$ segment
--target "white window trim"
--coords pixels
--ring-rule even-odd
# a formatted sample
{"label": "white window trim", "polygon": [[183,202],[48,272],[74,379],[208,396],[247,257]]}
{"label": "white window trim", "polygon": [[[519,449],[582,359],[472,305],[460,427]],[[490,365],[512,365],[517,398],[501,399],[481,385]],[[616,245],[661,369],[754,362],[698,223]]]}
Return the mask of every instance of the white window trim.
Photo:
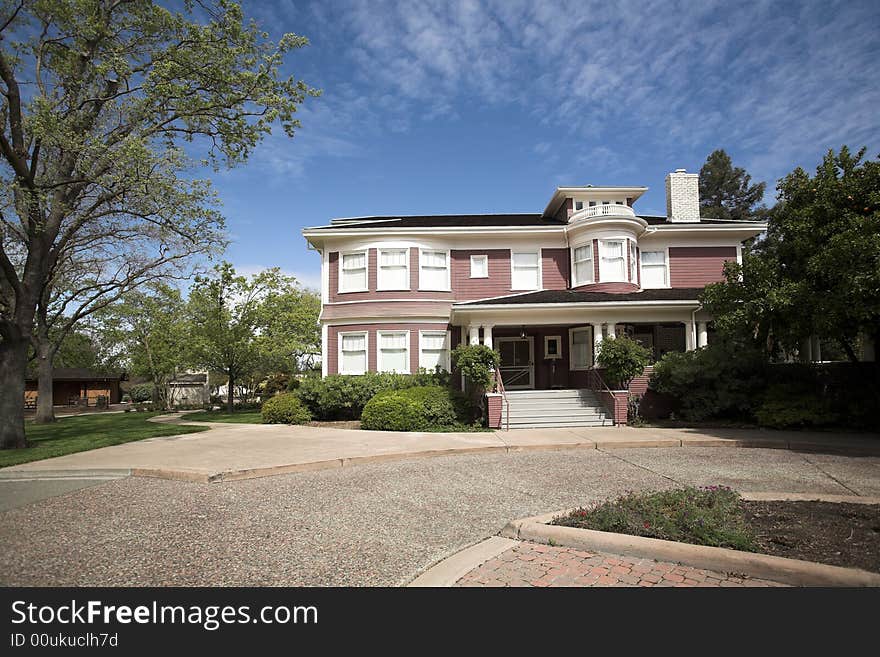
{"label": "white window trim", "polygon": [[[423,248],[419,248],[419,291],[451,291],[451,250],[447,249]],[[422,274],[423,268],[423,254],[426,252],[441,252],[446,254],[446,277],[445,288],[430,288],[424,287]]]}
{"label": "white window trim", "polygon": [[574,327],[569,329],[569,367],[571,371],[585,371],[593,368],[591,365],[579,366],[574,362],[574,347],[573,336],[575,332],[589,332],[589,338],[588,343],[590,346],[592,357],[595,360],[595,343],[592,326],[581,326],[579,327]]}
{"label": "white window trim", "polygon": [[[671,287],[671,283],[669,253],[669,247],[653,249],[644,249],[640,254],[640,286],[644,289],[667,289]],[[644,269],[644,262],[641,256],[645,252],[657,252],[660,251],[664,252],[665,264],[664,263],[665,275],[665,284],[658,287],[645,288],[644,284],[645,280]]]}
{"label": "white window trim", "polygon": [[[377,366],[377,372],[390,372],[392,371],[403,374],[411,374],[410,353],[411,349],[410,338],[410,330],[379,330],[376,334]],[[383,351],[381,347],[381,341],[383,334],[401,334],[405,334],[406,370],[385,370],[383,362]]]}
{"label": "white window trim", "polygon": [[[544,359],[562,359],[562,349],[561,336],[557,335],[544,335]],[[554,355],[549,355],[548,350],[549,340],[555,340],[557,343],[557,353]]]}
{"label": "white window trim", "polygon": [[[355,249],[357,250],[340,251],[338,265],[338,293],[343,294],[359,292],[369,292],[369,249]],[[367,284],[364,288],[352,289],[347,290],[343,288],[343,282],[344,278],[343,273],[344,255],[364,254],[365,258],[365,276]]]}
{"label": "white window trim", "polygon": [[[511,248],[510,252],[510,261],[511,291],[533,291],[543,289],[542,251],[540,248],[536,251],[529,251],[523,250],[515,251]],[[513,287],[514,271],[514,258],[517,254],[521,255],[526,254],[537,256],[537,286],[533,288],[517,288]]]}
{"label": "white window trim", "polygon": [[[613,238],[611,239],[601,239],[598,241],[599,271],[600,276],[599,278],[600,282],[628,282],[629,273],[627,270],[627,256],[628,240],[624,238]],[[623,268],[624,270],[622,279],[610,279],[607,270],[607,266],[604,265],[603,244],[617,242],[622,244],[622,250]]]}
{"label": "white window trim", "polygon": [[[576,287],[594,283],[595,271],[595,265],[593,243],[591,239],[590,241],[576,246],[573,246],[570,251],[572,287]],[[581,281],[576,278],[577,272],[575,257],[575,250],[584,247],[589,247],[591,255],[590,260],[589,279],[585,281]]]}
{"label": "white window trim", "polygon": [[[349,375],[360,375],[369,371],[369,331],[350,331],[346,332],[338,332],[337,359],[337,373]],[[343,357],[343,336],[354,336],[352,335],[363,336],[365,340],[365,370],[360,372],[346,372],[342,371]]]}
{"label": "white window trim", "polygon": [[445,334],[446,338],[446,350],[445,363],[441,364],[441,365],[447,373],[451,371],[451,351],[452,347],[451,342],[451,331],[440,329],[442,330],[419,330],[419,369],[423,367],[421,363],[422,361],[423,340],[424,334]]}
{"label": "white window trim", "polygon": [[[398,290],[408,291],[411,289],[410,274],[410,251],[409,247],[381,247],[377,249],[377,291],[400,291]],[[406,287],[400,287],[386,286],[383,281],[382,254],[383,251],[405,251]]]}
{"label": "white window trim", "polygon": [[[489,278],[489,271],[488,254],[482,254],[478,255],[470,255],[470,278]],[[474,274],[474,264],[475,260],[482,260],[485,264],[485,275],[481,275],[479,276]]]}
{"label": "white window trim", "polygon": [[627,240],[627,246],[628,250],[627,255],[628,270],[627,274],[631,283],[638,284],[640,279],[640,258],[637,243],[633,240]]}

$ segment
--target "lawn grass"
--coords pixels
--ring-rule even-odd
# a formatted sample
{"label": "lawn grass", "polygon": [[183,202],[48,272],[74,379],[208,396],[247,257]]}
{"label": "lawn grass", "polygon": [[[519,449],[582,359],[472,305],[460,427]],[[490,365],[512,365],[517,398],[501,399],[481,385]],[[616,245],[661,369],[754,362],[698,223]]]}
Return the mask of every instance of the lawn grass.
{"label": "lawn grass", "polygon": [[246,411],[238,411],[231,413],[224,411],[202,411],[191,413],[186,413],[183,417],[184,420],[190,421],[209,422],[232,423],[262,424],[261,410],[248,410]]}
{"label": "lawn grass", "polygon": [[26,422],[25,429],[29,447],[22,449],[0,450],[0,467],[4,467],[114,445],[160,436],[166,436],[205,431],[206,427],[185,426],[147,422],[148,418],[163,414],[159,412],[143,413],[111,413],[61,418],[56,423],[36,425],[31,421]]}

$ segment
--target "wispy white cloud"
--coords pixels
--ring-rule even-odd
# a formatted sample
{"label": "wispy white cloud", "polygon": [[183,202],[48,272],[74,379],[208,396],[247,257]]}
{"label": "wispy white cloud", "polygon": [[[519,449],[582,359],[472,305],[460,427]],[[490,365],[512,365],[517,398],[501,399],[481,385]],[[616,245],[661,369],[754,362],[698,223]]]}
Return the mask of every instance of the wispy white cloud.
{"label": "wispy white cloud", "polygon": [[[517,108],[559,138],[540,141],[532,150],[549,161],[559,145],[579,139],[595,164],[626,172],[627,165],[602,148],[630,152],[639,149],[690,161],[674,163],[699,167],[708,146],[726,148],[758,178],[772,178],[800,163],[812,163],[818,156],[817,149],[842,144],[880,146],[880,85],[876,84],[876,62],[880,49],[880,6],[871,1],[839,0],[823,3],[782,3],[760,0],[733,6],[721,0],[616,2],[563,0],[536,3],[526,0],[353,0],[346,4],[281,2],[260,11],[276,24],[302,25],[303,19],[318,32],[313,42],[342,70],[325,89],[325,96],[303,108],[304,129],[296,149],[270,145],[256,159],[263,166],[286,175],[301,175],[307,161],[317,156],[358,157],[364,135],[410,131],[416,122],[458,118],[483,105]],[[578,171],[590,163],[579,158]]]}

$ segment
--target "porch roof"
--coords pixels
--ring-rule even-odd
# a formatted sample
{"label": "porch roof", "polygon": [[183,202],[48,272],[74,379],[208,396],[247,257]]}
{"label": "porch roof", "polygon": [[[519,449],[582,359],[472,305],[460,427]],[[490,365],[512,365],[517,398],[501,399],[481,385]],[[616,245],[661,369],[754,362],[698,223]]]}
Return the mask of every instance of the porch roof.
{"label": "porch roof", "polygon": [[588,303],[592,304],[630,302],[684,302],[697,303],[703,288],[664,288],[662,289],[647,289],[636,292],[622,293],[596,292],[577,290],[546,290],[457,303],[453,304],[453,308],[465,308],[477,306],[498,306],[548,304],[577,304]]}

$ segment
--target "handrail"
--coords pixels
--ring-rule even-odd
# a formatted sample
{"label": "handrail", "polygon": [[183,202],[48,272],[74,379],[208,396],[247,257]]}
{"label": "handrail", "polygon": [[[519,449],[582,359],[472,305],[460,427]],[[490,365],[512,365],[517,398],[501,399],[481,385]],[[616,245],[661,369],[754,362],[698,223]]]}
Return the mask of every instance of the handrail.
{"label": "handrail", "polygon": [[[608,386],[604,379],[600,374],[598,369],[594,367],[588,370],[591,379],[595,379],[601,386],[605,391],[612,395],[612,390]],[[600,388],[597,384],[596,386],[591,389],[597,390]]]}
{"label": "handrail", "polygon": [[619,204],[601,204],[603,205],[590,206],[573,212],[570,218],[570,222],[579,219],[586,219],[598,217],[611,217],[615,216],[624,217],[636,217],[635,211],[630,206]]}
{"label": "handrail", "polygon": [[506,409],[505,422],[506,426],[504,431],[509,431],[510,410],[509,403],[503,383],[500,368],[495,368],[495,382],[496,392],[500,393]]}

